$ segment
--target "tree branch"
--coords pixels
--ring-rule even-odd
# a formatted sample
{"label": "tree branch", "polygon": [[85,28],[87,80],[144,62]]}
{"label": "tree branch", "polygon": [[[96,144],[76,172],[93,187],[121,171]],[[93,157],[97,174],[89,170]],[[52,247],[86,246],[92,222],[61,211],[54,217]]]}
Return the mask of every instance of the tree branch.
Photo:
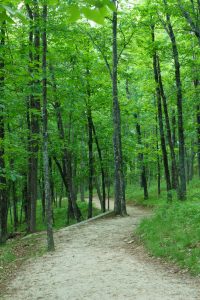
{"label": "tree branch", "polygon": [[120,31],[123,37],[124,43],[122,48],[118,56],[118,64],[119,62],[121,57],[124,51],[131,41],[132,38],[134,34],[134,31],[133,31],[127,41],[124,33],[121,29],[120,27]]}
{"label": "tree branch", "polygon": [[[102,57],[104,60],[106,66],[108,70],[109,74],[111,78],[111,81],[113,76],[112,74],[112,70],[107,58],[101,47],[99,45],[94,39],[92,35],[91,36],[90,32],[84,30],[84,31],[88,36],[96,49],[99,51],[102,56]],[[82,28],[81,29],[82,31]]]}

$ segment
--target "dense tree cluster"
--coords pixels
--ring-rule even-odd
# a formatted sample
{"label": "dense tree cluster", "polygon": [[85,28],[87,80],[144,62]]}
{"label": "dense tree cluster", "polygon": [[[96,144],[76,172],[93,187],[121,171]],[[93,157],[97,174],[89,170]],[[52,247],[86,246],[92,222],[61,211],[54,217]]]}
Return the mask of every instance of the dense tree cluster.
{"label": "dense tree cluster", "polygon": [[144,190],[144,198],[148,199],[148,188],[151,182],[157,181],[159,195],[161,191],[161,180],[166,181],[167,199],[172,200],[173,190],[177,191],[177,198],[184,201],[187,196],[187,184],[193,177],[196,172],[200,177],[200,89],[199,85],[200,7],[200,0],[116,1],[84,1],[16,0],[11,2],[3,0],[0,5],[0,183],[0,243],[4,243],[8,236],[7,224],[8,212],[12,215],[15,231],[20,222],[26,222],[27,232],[36,232],[36,215],[37,201],[41,201],[43,209],[43,217],[48,226],[49,249],[53,249],[52,226],[52,206],[59,205],[59,200],[66,195],[68,203],[68,214],[66,218],[75,218],[78,222],[82,219],[81,212],[77,204],[77,198],[84,200],[84,193],[89,194],[88,217],[92,217],[92,205],[94,187],[100,199],[102,211],[105,212],[110,191],[114,185],[115,205],[115,214],[126,215],[125,189],[127,185],[135,186],[139,184]]}

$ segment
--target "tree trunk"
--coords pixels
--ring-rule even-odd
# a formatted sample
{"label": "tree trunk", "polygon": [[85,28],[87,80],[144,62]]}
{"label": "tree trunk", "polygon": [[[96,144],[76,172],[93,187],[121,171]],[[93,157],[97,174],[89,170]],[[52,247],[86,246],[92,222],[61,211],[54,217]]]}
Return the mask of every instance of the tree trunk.
{"label": "tree trunk", "polygon": [[[167,196],[168,200],[171,200],[172,195],[171,194],[171,182],[169,169],[167,152],[165,140],[164,128],[163,124],[162,107],[161,96],[161,92],[159,86],[159,79],[157,65],[158,67],[157,60],[157,56],[156,51],[154,51],[153,58],[153,63],[154,77],[156,85],[157,106],[158,114],[158,119],[160,135],[161,145],[165,174],[166,184],[167,192]],[[152,26],[152,42],[154,43],[155,41],[154,26]]]}
{"label": "tree trunk", "polygon": [[53,68],[52,67],[50,68],[52,79],[53,89],[55,100],[54,106],[56,113],[58,130],[60,137],[64,144],[63,149],[62,168],[61,166],[55,156],[54,159],[59,170],[65,186],[68,197],[68,215],[69,215],[74,218],[74,216],[78,223],[80,221],[82,216],[79,208],[77,205],[75,198],[73,185],[72,176],[72,166],[71,155],[67,148],[66,144],[64,127],[63,124],[61,112],[61,107],[59,102],[56,96],[56,84],[53,72]]}
{"label": "tree trunk", "polygon": [[158,125],[157,115],[156,118],[156,135],[157,139],[156,143],[157,153],[157,186],[158,196],[160,196],[161,192],[161,166],[160,161],[159,150],[158,135],[158,128],[157,123]]}
{"label": "tree trunk", "polygon": [[50,183],[51,197],[52,203],[56,204],[54,203],[56,202],[55,191],[54,187],[53,172],[52,159],[53,158],[49,157],[49,167]]}
{"label": "tree trunk", "polygon": [[98,176],[95,176],[95,180],[93,181],[95,181],[95,185],[97,193],[100,203],[101,207],[102,207],[103,198],[101,192],[101,190],[99,182]]}
{"label": "tree trunk", "polygon": [[[141,151],[138,156],[139,161],[141,165],[141,186],[143,187],[144,193],[144,199],[147,200],[149,198],[148,193],[148,187],[147,183],[146,168],[144,162],[144,155]],[[138,144],[139,145],[141,146],[142,144],[142,137],[140,124],[138,122],[138,118],[137,114],[134,114],[136,120],[137,120],[136,124],[136,128]]]}
{"label": "tree trunk", "polygon": [[99,158],[101,171],[102,190],[102,200],[101,204],[102,212],[104,213],[106,210],[106,194],[105,179],[105,175],[103,163],[102,153],[99,143],[98,138],[96,132],[96,131],[93,120],[92,119],[92,124],[93,132],[95,140],[95,141],[97,148]]}
{"label": "tree trunk", "polygon": [[[200,179],[200,104],[197,104],[196,108],[196,112],[197,128],[197,153],[198,169],[198,175]],[[194,85],[196,93],[196,98],[199,99],[199,97],[198,88],[200,84],[199,85],[199,80],[197,79],[195,80],[194,81]]]}
{"label": "tree trunk", "polygon": [[1,141],[0,148],[0,170],[1,168],[0,177],[0,187],[1,185],[0,192],[0,244],[5,243],[7,238],[7,226],[8,204],[8,200],[7,185],[5,168],[4,153],[5,155],[4,144],[5,133],[4,122],[4,101],[3,103],[4,95],[5,71],[4,51],[5,43],[5,22],[2,23],[1,30],[0,43],[2,51],[0,61],[0,105],[0,138],[2,142]]}
{"label": "tree trunk", "polygon": [[164,112],[165,116],[166,127],[167,133],[167,137],[170,150],[172,166],[172,187],[173,189],[177,189],[179,185],[178,178],[178,172],[177,168],[176,157],[175,153],[172,139],[171,128],[169,118],[167,101],[163,86],[159,58],[157,55],[157,61],[158,65],[157,66],[158,72],[159,86],[162,99],[163,103]]}
{"label": "tree trunk", "polygon": [[47,233],[47,245],[48,251],[54,251],[55,249],[54,245],[53,230],[52,204],[50,186],[49,162],[48,145],[48,123],[47,100],[47,34],[46,30],[47,24],[47,17],[48,11],[47,6],[45,3],[43,6],[43,23],[42,44],[43,48],[42,63],[43,78],[42,82],[43,88],[43,107],[42,111],[43,131],[43,167],[44,177],[45,197],[46,211]]}
{"label": "tree trunk", "polygon": [[[118,56],[117,33],[117,8],[116,6],[116,11],[113,12],[113,18],[112,22],[113,26],[113,62],[112,79],[113,101],[113,118],[114,132],[113,139],[114,153],[115,175],[115,184],[114,182],[115,197],[114,210],[115,214],[125,215],[127,214],[126,210],[125,191],[125,182],[123,168],[122,148],[121,139],[121,119],[119,103],[118,96]],[[116,0],[113,0],[114,5],[117,6],[116,3],[117,4]]]}
{"label": "tree trunk", "polygon": [[[171,40],[173,57],[175,69],[175,76],[177,92],[177,100],[178,122],[178,128],[179,150],[179,170],[180,178],[179,195],[179,199],[181,200],[185,200],[186,198],[186,186],[185,165],[185,144],[184,133],[182,105],[183,100],[182,93],[182,87],[180,70],[179,55],[177,46],[176,39],[171,22],[170,14],[166,11],[167,30],[168,28],[167,32]],[[163,1],[167,11],[168,7],[167,0],[163,0]]]}
{"label": "tree trunk", "polygon": [[197,121],[197,149],[198,147],[197,151],[198,167],[198,174],[200,179],[200,105],[197,105],[197,117],[196,115]]}
{"label": "tree trunk", "polygon": [[36,232],[36,212],[37,196],[38,174],[38,166],[39,134],[40,130],[39,119],[39,114],[35,111],[40,112],[40,99],[38,94],[40,83],[38,76],[39,69],[40,63],[40,43],[39,20],[39,9],[37,0],[33,0],[33,12],[28,3],[26,6],[30,21],[29,44],[29,68],[30,78],[34,75],[36,79],[34,79],[30,82],[30,86],[31,90],[30,95],[28,102],[28,110],[27,114],[28,127],[30,131],[28,139],[28,148],[30,155],[28,161],[28,182],[27,186],[28,190],[27,208],[28,214],[28,226],[27,230],[31,232]]}
{"label": "tree trunk", "polygon": [[89,169],[89,195],[88,212],[88,218],[92,218],[92,209],[93,191],[93,133],[92,118],[91,109],[89,106],[87,110],[88,128],[88,151]]}

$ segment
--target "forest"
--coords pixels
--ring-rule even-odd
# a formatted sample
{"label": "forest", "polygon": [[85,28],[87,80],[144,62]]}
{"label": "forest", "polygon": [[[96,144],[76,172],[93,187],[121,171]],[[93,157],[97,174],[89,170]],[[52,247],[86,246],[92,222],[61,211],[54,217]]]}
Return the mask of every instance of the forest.
{"label": "forest", "polygon": [[47,247],[50,252],[56,249],[53,230],[77,223],[108,211],[114,202],[114,214],[126,218],[129,213],[127,205],[152,208],[153,216],[141,221],[136,231],[138,238],[153,255],[171,259],[194,274],[200,274],[200,189],[199,185],[200,173],[200,0],[11,0],[1,0],[0,5],[0,255],[10,239],[47,230]]}

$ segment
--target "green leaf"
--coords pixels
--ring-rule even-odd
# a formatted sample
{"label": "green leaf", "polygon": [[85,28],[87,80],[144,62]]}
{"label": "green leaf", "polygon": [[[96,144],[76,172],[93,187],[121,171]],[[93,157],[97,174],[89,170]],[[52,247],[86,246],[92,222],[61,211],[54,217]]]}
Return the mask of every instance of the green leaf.
{"label": "green leaf", "polygon": [[116,7],[115,7],[114,3],[108,0],[104,0],[104,3],[111,9],[109,10],[116,11]]}
{"label": "green leaf", "polygon": [[86,18],[95,22],[98,24],[103,25],[104,23],[104,18],[98,9],[91,9],[84,7],[83,9],[82,7],[82,12]]}
{"label": "green leaf", "polygon": [[78,6],[79,5],[71,5],[69,8],[69,20],[70,22],[74,22],[78,20],[79,18],[80,20],[80,10]]}

